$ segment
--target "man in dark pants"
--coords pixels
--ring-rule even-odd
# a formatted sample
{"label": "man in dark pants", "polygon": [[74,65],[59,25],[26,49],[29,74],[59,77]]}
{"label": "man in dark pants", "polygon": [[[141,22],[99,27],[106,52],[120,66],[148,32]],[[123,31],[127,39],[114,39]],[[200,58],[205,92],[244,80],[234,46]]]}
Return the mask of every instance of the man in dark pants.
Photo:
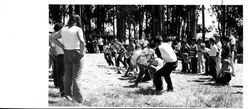
{"label": "man in dark pants", "polygon": [[155,43],[157,47],[155,51],[158,57],[163,59],[165,64],[164,65],[163,67],[156,72],[154,76],[154,80],[153,81],[156,88],[156,93],[161,92],[163,88],[162,80],[161,77],[163,76],[168,86],[167,87],[167,91],[173,91],[173,87],[170,75],[173,70],[177,67],[177,57],[174,51],[169,42],[166,43],[162,41],[162,37],[161,36],[157,36],[155,40]]}
{"label": "man in dark pants", "polygon": [[216,44],[215,46],[215,39],[214,38],[210,38],[209,41],[210,41],[210,45],[209,58],[209,73],[212,77],[211,81],[212,80],[216,80],[217,75],[216,64],[216,58],[218,57],[219,53],[217,46]]}

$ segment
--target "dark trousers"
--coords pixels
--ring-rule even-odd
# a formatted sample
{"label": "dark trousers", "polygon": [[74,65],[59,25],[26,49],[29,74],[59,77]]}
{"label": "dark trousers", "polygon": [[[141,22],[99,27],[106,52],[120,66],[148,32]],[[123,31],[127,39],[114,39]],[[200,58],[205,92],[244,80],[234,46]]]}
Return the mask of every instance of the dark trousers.
{"label": "dark trousers", "polygon": [[188,67],[188,63],[184,62],[184,59],[182,57],[182,72],[187,73],[189,71]]}
{"label": "dark trousers", "polygon": [[58,80],[58,76],[56,70],[56,56],[50,55],[51,61],[51,63],[53,74],[52,78],[53,76],[53,80],[55,87],[58,87],[59,86],[58,82],[57,78]]}
{"label": "dark trousers", "polygon": [[147,69],[140,65],[139,66],[140,71],[137,78],[135,82],[137,84],[141,82],[144,82],[151,79],[152,78],[149,73],[150,73]]}
{"label": "dark trousers", "polygon": [[62,85],[64,85],[63,81],[64,71],[64,58],[63,60],[64,56],[65,55],[61,54],[57,56],[56,59],[57,60],[56,63],[56,70],[57,78],[56,76],[57,80],[56,78],[59,88],[60,88],[60,92],[63,92],[64,88],[64,86]]}
{"label": "dark trousers", "polygon": [[214,57],[209,57],[210,61],[209,59],[209,74],[214,78],[212,79],[216,79],[217,74],[216,69],[216,58]]}
{"label": "dark trousers", "polygon": [[192,73],[197,73],[197,58],[191,58],[191,65]]}
{"label": "dark trousers", "polygon": [[177,66],[177,61],[175,62],[170,62],[165,64],[162,68],[157,71],[156,71],[153,82],[154,82],[154,84],[156,88],[156,90],[161,90],[163,89],[163,85],[161,77],[163,76],[167,84],[167,88],[169,89],[173,89],[173,87],[170,75],[173,70],[175,70],[175,69]]}
{"label": "dark trousers", "polygon": [[221,76],[220,76],[216,79],[216,83],[221,84],[228,84],[231,79],[231,74],[230,73],[222,72]]}
{"label": "dark trousers", "polygon": [[124,60],[122,60],[124,56],[124,53],[118,53],[117,55],[119,56],[116,56],[116,61],[115,59],[116,63],[116,66],[119,67],[119,63],[121,62],[124,66],[126,69],[127,67],[127,65]]}
{"label": "dark trousers", "polygon": [[111,54],[107,54],[105,53],[104,55],[105,59],[109,65],[114,65],[114,63],[113,63]]}
{"label": "dark trousers", "polygon": [[104,52],[103,51],[103,45],[98,45],[100,53]]}

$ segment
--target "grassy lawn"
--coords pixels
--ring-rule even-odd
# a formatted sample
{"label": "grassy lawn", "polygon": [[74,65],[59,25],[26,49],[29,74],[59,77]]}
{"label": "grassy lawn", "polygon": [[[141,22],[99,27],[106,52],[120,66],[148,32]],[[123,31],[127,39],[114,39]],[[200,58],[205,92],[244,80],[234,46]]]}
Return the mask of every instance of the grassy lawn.
{"label": "grassy lawn", "polygon": [[[236,77],[233,77],[229,85],[225,86],[218,86],[214,85],[214,82],[209,81],[212,77],[208,76],[193,74],[181,74],[177,72],[171,74],[173,84],[174,88],[174,92],[165,92],[161,95],[157,95],[153,93],[154,88],[151,81],[146,82],[139,84],[139,86],[135,88],[129,87],[133,84],[134,78],[130,77],[122,77],[122,74],[117,74],[117,71],[112,67],[108,66],[103,58],[102,54],[87,54],[86,56],[84,73],[82,79],[82,87],[81,87],[84,98],[85,101],[81,104],[69,101],[64,98],[60,97],[59,90],[53,87],[53,82],[50,79],[48,92],[49,98],[48,100],[49,106],[65,106],[98,107],[200,107],[202,108],[207,107],[218,108],[216,107],[225,108],[243,108],[243,94],[242,71],[242,64],[235,64]],[[166,89],[166,85],[164,82],[164,89]],[[94,59],[95,61],[90,61]],[[125,70],[121,71],[124,72]]]}

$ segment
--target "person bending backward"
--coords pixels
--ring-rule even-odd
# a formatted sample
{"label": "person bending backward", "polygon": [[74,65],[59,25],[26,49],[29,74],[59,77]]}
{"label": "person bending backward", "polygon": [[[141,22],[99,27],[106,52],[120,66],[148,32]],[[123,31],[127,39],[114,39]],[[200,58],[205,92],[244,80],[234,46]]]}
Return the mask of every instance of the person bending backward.
{"label": "person bending backward", "polygon": [[163,42],[161,36],[157,37],[156,37],[155,41],[156,47],[157,45],[156,52],[156,53],[158,57],[163,59],[164,61],[164,66],[157,71],[155,72],[154,79],[153,81],[156,88],[156,92],[158,92],[162,90],[163,89],[163,85],[161,77],[163,76],[167,84],[167,91],[173,91],[173,87],[170,75],[173,70],[177,67],[177,57],[175,53],[174,52],[173,48],[172,48],[170,43]]}
{"label": "person bending backward", "polygon": [[[76,22],[80,22],[78,16],[74,15],[70,15],[69,18],[68,24],[59,31],[53,38],[54,42],[64,50],[64,65],[65,69],[64,82],[64,91],[66,99],[71,100],[75,99],[74,100],[80,103],[84,101],[83,100],[80,88],[80,79],[82,71],[83,60],[85,49],[85,42],[83,37],[83,33],[82,29],[76,26]],[[58,38],[61,38],[62,42],[62,43],[58,41]],[[73,85],[73,89],[72,87]]]}

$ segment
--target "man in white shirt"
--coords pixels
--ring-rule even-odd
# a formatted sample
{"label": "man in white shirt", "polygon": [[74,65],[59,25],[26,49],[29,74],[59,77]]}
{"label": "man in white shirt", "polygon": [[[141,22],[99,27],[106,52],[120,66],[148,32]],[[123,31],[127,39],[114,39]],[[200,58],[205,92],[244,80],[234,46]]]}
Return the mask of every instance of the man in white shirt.
{"label": "man in white shirt", "polygon": [[155,43],[157,47],[156,49],[156,53],[158,57],[163,59],[164,61],[164,66],[155,73],[154,78],[154,84],[156,88],[156,92],[160,92],[163,88],[163,85],[161,77],[163,76],[168,86],[167,87],[167,91],[173,91],[173,87],[172,82],[170,76],[171,72],[177,67],[177,57],[170,43],[163,42],[161,36],[157,36],[155,40]]}
{"label": "man in white shirt", "polygon": [[210,45],[209,58],[209,73],[212,77],[212,80],[216,80],[217,73],[216,66],[217,65],[216,60],[219,54],[219,51],[214,38],[210,38],[209,41],[210,41]]}

